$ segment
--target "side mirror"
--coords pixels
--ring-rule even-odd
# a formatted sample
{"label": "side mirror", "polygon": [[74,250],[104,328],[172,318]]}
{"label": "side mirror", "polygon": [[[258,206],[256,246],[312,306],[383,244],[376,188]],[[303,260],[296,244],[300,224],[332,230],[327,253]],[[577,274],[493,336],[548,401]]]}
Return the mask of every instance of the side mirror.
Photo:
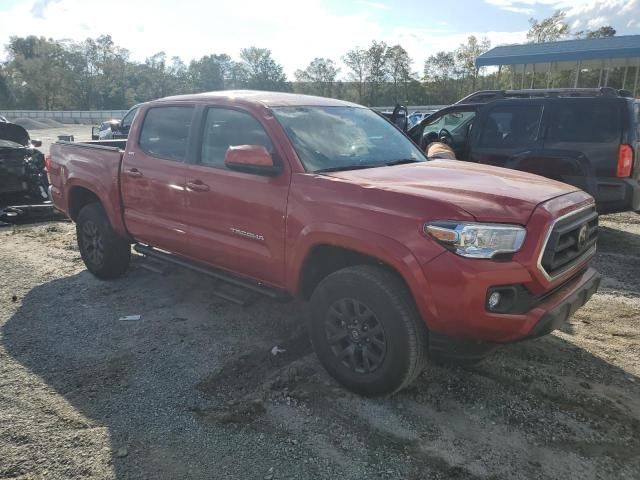
{"label": "side mirror", "polygon": [[33,139],[31,141],[31,145],[34,147],[38,148],[42,146],[42,142],[41,140]]}
{"label": "side mirror", "polygon": [[280,169],[274,163],[272,156],[264,146],[260,145],[239,145],[235,146],[230,146],[225,153],[225,164],[229,169],[249,173],[268,176],[274,176],[280,173]]}
{"label": "side mirror", "polygon": [[97,126],[93,126],[91,132],[91,139],[94,140],[99,140],[99,135],[100,127]]}
{"label": "side mirror", "polygon": [[120,122],[114,122],[110,124],[110,129],[112,133],[116,133],[120,131],[121,127],[121,126]]}

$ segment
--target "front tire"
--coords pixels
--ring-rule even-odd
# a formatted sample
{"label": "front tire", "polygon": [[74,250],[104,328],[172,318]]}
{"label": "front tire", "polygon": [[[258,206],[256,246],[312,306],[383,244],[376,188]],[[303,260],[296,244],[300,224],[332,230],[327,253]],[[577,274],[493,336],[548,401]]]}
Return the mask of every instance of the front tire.
{"label": "front tire", "polygon": [[423,371],[426,348],[426,328],[419,315],[409,291],[401,279],[394,272],[377,265],[361,265],[342,269],[323,279],[315,290],[310,301],[310,332],[312,343],[320,361],[329,373],[339,382],[354,392],[369,396],[390,394],[405,388]]}
{"label": "front tire", "polygon": [[115,233],[112,228],[103,207],[97,203],[92,203],[82,208],[77,218],[76,227],[77,240],[81,256],[88,270],[97,277],[105,280],[117,278],[125,273],[129,266],[131,257],[131,250],[129,242]]}

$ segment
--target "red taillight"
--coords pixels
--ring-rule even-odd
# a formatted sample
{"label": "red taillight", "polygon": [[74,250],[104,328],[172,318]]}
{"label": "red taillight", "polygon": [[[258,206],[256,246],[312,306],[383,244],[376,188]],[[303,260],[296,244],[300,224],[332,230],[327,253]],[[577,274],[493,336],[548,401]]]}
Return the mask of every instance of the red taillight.
{"label": "red taillight", "polygon": [[50,154],[47,154],[45,157],[45,169],[48,173],[50,170],[51,158]]}
{"label": "red taillight", "polygon": [[619,148],[617,166],[616,177],[629,177],[631,176],[634,158],[634,154],[633,150],[631,146],[626,144],[621,144]]}

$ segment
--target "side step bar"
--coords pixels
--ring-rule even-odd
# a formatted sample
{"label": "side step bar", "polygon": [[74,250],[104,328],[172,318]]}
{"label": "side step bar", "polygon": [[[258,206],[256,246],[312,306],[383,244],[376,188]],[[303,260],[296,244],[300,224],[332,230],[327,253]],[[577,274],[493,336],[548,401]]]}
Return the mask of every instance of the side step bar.
{"label": "side step bar", "polygon": [[148,257],[179,266],[211,277],[224,282],[244,289],[249,290],[279,301],[287,301],[291,300],[291,296],[284,292],[258,283],[253,283],[220,270],[200,265],[172,254],[158,250],[152,247],[140,244],[135,244],[133,249],[137,252]]}

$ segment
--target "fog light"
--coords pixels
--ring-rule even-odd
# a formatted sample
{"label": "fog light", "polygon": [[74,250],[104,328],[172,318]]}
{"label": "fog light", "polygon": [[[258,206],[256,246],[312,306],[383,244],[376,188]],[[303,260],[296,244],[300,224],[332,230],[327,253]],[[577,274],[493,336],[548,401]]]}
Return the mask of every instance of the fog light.
{"label": "fog light", "polygon": [[488,301],[488,305],[491,310],[494,310],[499,305],[501,298],[501,294],[498,292],[493,292],[489,297]]}

